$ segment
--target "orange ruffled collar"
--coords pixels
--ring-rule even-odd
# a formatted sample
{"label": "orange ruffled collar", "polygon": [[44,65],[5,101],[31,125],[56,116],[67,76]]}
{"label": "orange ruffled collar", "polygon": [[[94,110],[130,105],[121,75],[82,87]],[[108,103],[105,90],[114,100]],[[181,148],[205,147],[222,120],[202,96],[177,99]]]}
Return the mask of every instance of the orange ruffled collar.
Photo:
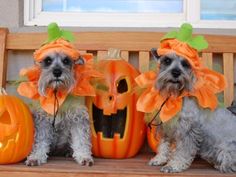
{"label": "orange ruffled collar", "polygon": [[[190,63],[194,71],[197,80],[194,86],[193,91],[189,92],[185,92],[178,97],[170,96],[160,111],[160,118],[162,122],[166,122],[175,116],[182,108],[183,97],[188,96],[192,96],[196,98],[200,106],[204,108],[209,108],[213,110],[217,107],[218,103],[217,99],[216,94],[224,90],[226,86],[226,82],[225,77],[221,74],[204,67],[201,63],[201,59],[198,55],[197,51],[189,46],[185,43],[174,39],[169,39],[163,41],[158,51],[159,56],[164,55],[168,53],[174,52],[179,55],[187,59]],[[159,110],[162,104],[166,99],[156,90],[154,86],[158,73],[153,71],[149,71],[140,75],[136,79],[137,84],[141,87],[146,89],[141,95],[138,100],[137,105],[137,110],[144,112],[151,113],[157,110]]]}
{"label": "orange ruffled collar", "polygon": [[[91,78],[102,77],[102,74],[94,70],[93,66],[92,55],[88,54],[80,55],[77,49],[64,39],[59,39],[43,46],[38,50],[34,53],[34,57],[35,61],[39,62],[43,60],[48,53],[55,52],[62,52],[69,56],[74,60],[78,59],[81,56],[86,62],[82,65],[77,65],[79,64],[74,65],[74,69],[75,73],[76,83],[74,87],[70,93],[63,91],[57,90],[57,98],[60,107],[65,100],[68,94],[71,94],[77,96],[95,96],[95,91],[90,82]],[[55,97],[53,89],[48,88],[46,92],[46,96],[40,95],[38,91],[38,82],[40,75],[41,71],[40,66],[36,65],[29,68],[20,70],[20,76],[27,76],[28,81],[20,84],[17,90],[20,95],[30,98],[34,100],[39,100],[41,107],[48,113],[52,115],[55,113],[53,112],[59,108],[55,104]]]}

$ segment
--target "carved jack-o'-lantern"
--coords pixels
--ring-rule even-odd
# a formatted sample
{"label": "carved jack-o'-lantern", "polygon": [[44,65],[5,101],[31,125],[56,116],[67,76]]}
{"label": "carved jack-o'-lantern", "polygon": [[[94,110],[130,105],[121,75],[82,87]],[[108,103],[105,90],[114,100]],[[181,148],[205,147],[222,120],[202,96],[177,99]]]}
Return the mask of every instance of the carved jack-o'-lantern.
{"label": "carved jack-o'-lantern", "polygon": [[34,132],[32,116],[29,110],[25,104],[19,99],[17,97],[5,95],[1,95],[0,98],[0,164],[5,164],[14,163],[24,159],[28,155],[32,148]]}
{"label": "carved jack-o'-lantern", "polygon": [[117,57],[110,57],[105,60],[100,60],[98,63],[98,70],[103,73],[105,78],[98,83],[96,90],[96,97],[87,99],[87,104],[92,122],[92,151],[95,156],[109,158],[125,158],[134,156],[139,150],[143,143],[146,134],[146,130],[144,120],[144,114],[136,110],[136,104],[138,97],[137,91],[135,90],[136,84],[134,79],[140,74],[134,67],[124,60],[116,56]]}

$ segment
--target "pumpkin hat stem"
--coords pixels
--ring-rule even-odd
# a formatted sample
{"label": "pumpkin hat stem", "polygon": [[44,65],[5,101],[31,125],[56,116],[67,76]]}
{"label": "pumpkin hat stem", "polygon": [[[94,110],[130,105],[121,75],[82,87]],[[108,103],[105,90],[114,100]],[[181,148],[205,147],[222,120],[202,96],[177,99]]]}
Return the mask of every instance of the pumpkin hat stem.
{"label": "pumpkin hat stem", "polygon": [[0,95],[7,95],[7,93],[4,88],[0,88]]}

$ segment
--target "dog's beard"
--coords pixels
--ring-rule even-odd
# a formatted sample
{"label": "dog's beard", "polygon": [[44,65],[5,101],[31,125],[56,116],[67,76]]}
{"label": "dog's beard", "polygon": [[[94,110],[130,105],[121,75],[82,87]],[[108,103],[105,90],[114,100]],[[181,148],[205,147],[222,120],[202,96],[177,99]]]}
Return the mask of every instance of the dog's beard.
{"label": "dog's beard", "polygon": [[160,73],[156,83],[156,89],[158,89],[160,93],[163,97],[167,97],[172,96],[177,97],[181,95],[184,91],[186,91],[188,92],[192,90],[194,79],[192,75],[185,75],[187,76],[182,75],[178,78],[177,79],[172,77],[171,74],[167,73]]}
{"label": "dog's beard", "polygon": [[39,93],[41,96],[46,96],[46,92],[48,88],[50,88],[54,90],[58,90],[65,91],[68,93],[72,90],[75,83],[75,81],[73,73],[67,71],[62,74],[59,78],[54,77],[52,73],[46,71],[41,73],[40,78],[38,83],[38,87]]}

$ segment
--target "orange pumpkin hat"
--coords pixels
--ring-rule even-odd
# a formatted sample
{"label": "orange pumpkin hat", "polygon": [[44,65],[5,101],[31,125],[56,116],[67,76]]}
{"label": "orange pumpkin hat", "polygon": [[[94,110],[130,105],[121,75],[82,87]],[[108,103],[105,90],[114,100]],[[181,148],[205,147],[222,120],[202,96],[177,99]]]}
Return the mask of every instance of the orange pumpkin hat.
{"label": "orange pumpkin hat", "polygon": [[[160,56],[165,55],[169,53],[174,53],[187,59],[191,65],[197,81],[196,82],[192,91],[190,92],[185,92],[178,97],[170,96],[168,99],[163,97],[160,93],[154,86],[158,73],[153,71],[149,71],[140,75],[136,79],[137,84],[141,87],[146,88],[140,97],[137,103],[137,109],[142,112],[151,113],[157,110],[161,109],[160,113],[160,118],[162,122],[166,122],[175,116],[182,108],[183,97],[187,96],[191,96],[196,98],[200,106],[204,108],[209,108],[213,110],[217,107],[218,103],[217,99],[216,94],[224,90],[226,86],[226,82],[225,77],[221,74],[211,70],[207,68],[202,65],[201,59],[198,54],[198,51],[208,47],[208,44],[205,40],[203,36],[192,37],[192,26],[186,23],[181,26],[179,33],[175,31],[166,34],[161,40],[161,44],[158,50],[158,55]],[[163,107],[160,106],[167,100]]]}
{"label": "orange pumpkin hat", "polygon": [[41,106],[46,112],[50,114],[54,114],[55,110],[57,110],[60,105],[64,102],[68,94],[70,94],[77,96],[95,96],[95,91],[90,82],[91,78],[102,77],[102,74],[94,70],[93,66],[92,55],[88,54],[81,55],[79,52],[69,41],[72,41],[73,37],[71,33],[67,31],[60,30],[56,23],[49,24],[48,31],[49,38],[47,43],[34,52],[34,60],[37,62],[41,62],[49,53],[56,52],[60,52],[64,53],[68,56],[73,60],[77,60],[81,56],[85,61],[84,65],[75,64],[74,66],[75,76],[76,82],[74,87],[70,93],[68,93],[65,91],[58,90],[56,94],[59,105],[55,105],[55,98],[53,89],[49,88],[46,91],[46,96],[40,95],[38,91],[38,81],[40,77],[41,70],[39,66],[35,65],[29,68],[23,69],[20,71],[20,75],[27,77],[28,81],[20,84],[17,90],[20,95],[30,98],[34,100],[39,100]]}

